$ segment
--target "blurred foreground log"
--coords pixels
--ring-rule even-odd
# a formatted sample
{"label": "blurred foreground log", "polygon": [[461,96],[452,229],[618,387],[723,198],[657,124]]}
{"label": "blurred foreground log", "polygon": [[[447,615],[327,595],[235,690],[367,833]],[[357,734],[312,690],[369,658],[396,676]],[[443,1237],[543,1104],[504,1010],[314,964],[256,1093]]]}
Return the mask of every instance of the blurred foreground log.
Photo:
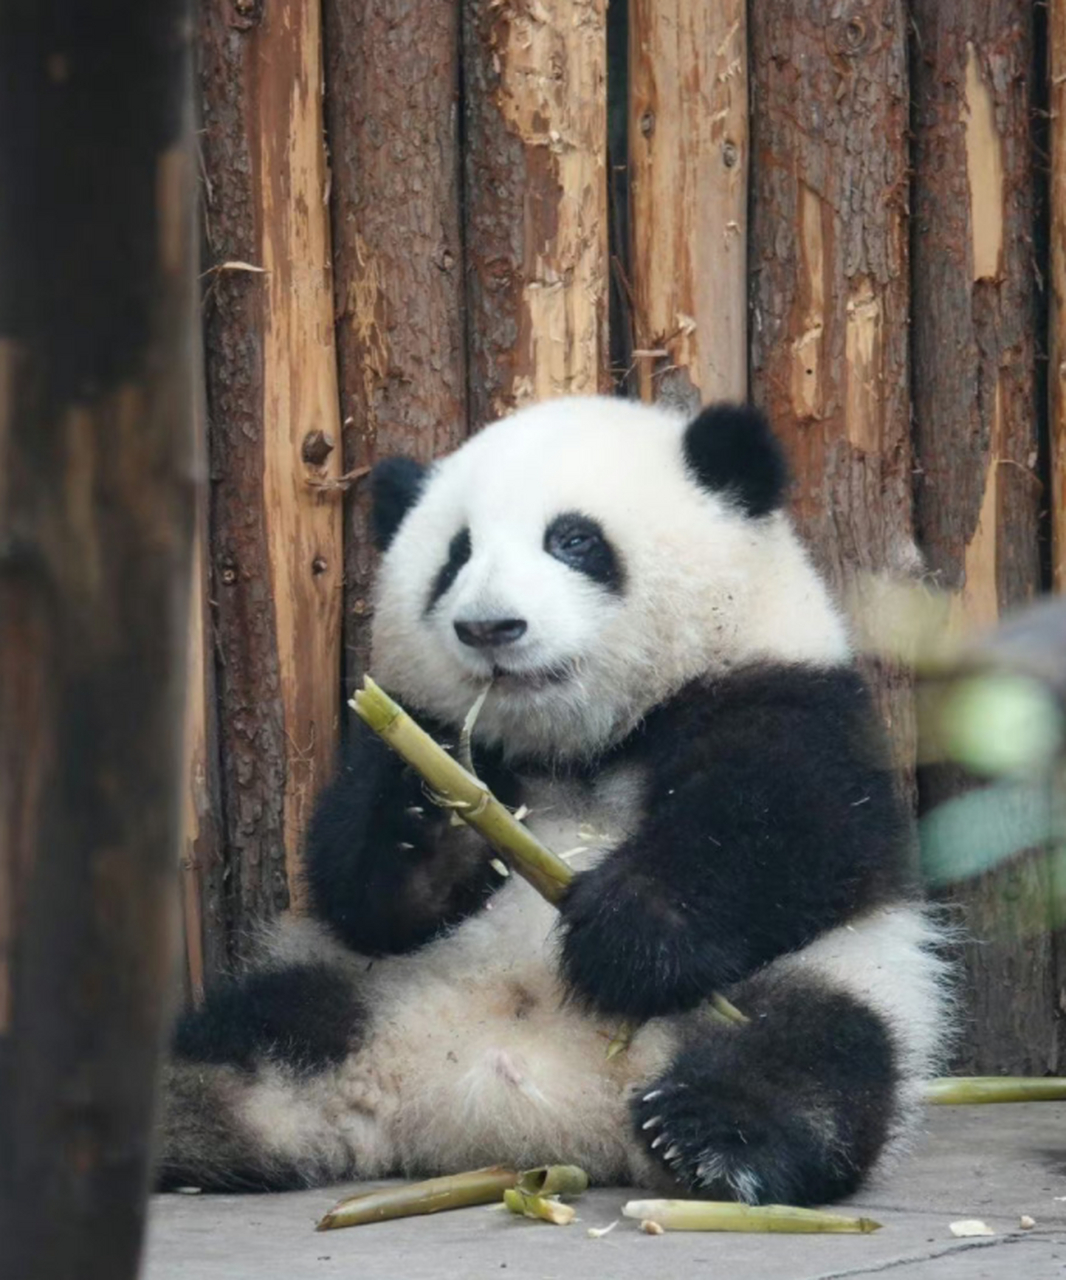
{"label": "blurred foreground log", "polygon": [[0,1153],[0,1248],[5,1276],[125,1280],[136,1272],[143,1222],[154,1077],[174,973],[182,734],[192,516],[193,267],[191,118],[188,73],[189,12],[185,0],[116,0],[88,7],[71,0],[11,0],[0,13],[0,343]]}

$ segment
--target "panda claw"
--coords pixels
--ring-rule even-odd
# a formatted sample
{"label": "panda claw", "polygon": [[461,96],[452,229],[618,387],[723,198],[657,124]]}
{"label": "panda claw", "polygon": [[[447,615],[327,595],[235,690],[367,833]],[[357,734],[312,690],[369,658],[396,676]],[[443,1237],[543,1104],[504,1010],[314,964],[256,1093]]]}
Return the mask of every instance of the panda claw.
{"label": "panda claw", "polygon": [[644,1122],[641,1127],[645,1131],[661,1124],[662,1120],[662,1116],[653,1116]]}
{"label": "panda claw", "polygon": [[649,1102],[663,1095],[664,1090],[660,1088],[659,1089],[655,1089],[644,1095],[642,1101],[645,1102]]}

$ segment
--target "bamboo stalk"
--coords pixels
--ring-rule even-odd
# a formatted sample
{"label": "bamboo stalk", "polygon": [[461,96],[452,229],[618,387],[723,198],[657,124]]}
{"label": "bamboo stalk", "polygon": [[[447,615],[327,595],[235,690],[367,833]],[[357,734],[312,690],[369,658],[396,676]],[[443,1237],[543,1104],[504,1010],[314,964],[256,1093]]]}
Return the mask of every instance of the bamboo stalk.
{"label": "bamboo stalk", "polygon": [[871,1233],[880,1229],[881,1224],[867,1218],[855,1218],[816,1210],[780,1205],[753,1206],[731,1202],[653,1199],[630,1201],[622,1208],[623,1216],[654,1224],[666,1230],[717,1231],[754,1233]]}
{"label": "bamboo stalk", "polygon": [[[569,866],[543,844],[506,809],[479,780],[441,748],[371,677],[365,676],[363,686],[348,704],[392,749],[423,777],[444,804],[451,808],[502,854],[511,867],[551,904],[558,905],[574,874]],[[711,994],[711,1011],[722,1021],[740,1026],[749,1022],[743,1013],[718,993]],[[637,1027],[626,1019],[609,1042],[606,1055],[609,1060],[627,1048]],[[466,720],[471,727],[481,704],[481,698]]]}
{"label": "bamboo stalk", "polygon": [[991,1077],[973,1076],[935,1079],[927,1083],[925,1095],[927,1103],[938,1105],[960,1105],[1052,1101],[1066,1100],[1066,1077]]}
{"label": "bamboo stalk", "polygon": [[582,1168],[572,1165],[553,1165],[539,1167],[519,1173],[516,1189],[524,1194],[545,1197],[561,1195],[574,1196],[581,1195],[589,1187],[589,1177]]}
{"label": "bamboo stalk", "polygon": [[492,1203],[516,1184],[519,1174],[515,1171],[498,1165],[478,1170],[450,1175],[362,1194],[342,1200],[327,1212],[317,1225],[316,1230],[325,1231],[412,1216],[426,1215],[448,1210]]}
{"label": "bamboo stalk", "polygon": [[506,859],[510,866],[552,904],[557,905],[573,877],[572,869],[545,846],[500,803],[486,787],[451,757],[392,699],[368,676],[349,704],[364,721],[425,779],[432,789],[443,798]]}

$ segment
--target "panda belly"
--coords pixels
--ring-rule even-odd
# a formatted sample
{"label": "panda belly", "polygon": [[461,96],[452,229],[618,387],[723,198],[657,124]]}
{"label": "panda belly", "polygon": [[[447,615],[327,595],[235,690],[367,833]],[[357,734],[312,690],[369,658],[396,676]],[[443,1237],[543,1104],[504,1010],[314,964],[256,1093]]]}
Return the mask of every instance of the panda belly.
{"label": "panda belly", "polygon": [[[566,1000],[558,979],[556,913],[526,882],[513,876],[481,913],[418,953],[375,963],[364,979],[366,1001],[374,1013],[369,1041],[348,1067],[354,1078],[364,1072],[396,1081],[397,1102],[387,1126],[402,1170],[413,1172],[508,1161],[523,1165],[555,1160],[580,1163],[597,1179],[617,1179],[627,1172],[632,1148],[628,1110],[632,1089],[664,1069],[676,1038],[669,1020],[656,1020],[640,1030],[626,1053],[607,1060],[607,1048],[618,1027],[617,1019],[592,1015]],[[526,784],[529,828],[578,870],[591,866],[615,844],[632,819],[620,797],[636,799],[640,780],[630,771],[607,777],[594,787]]]}

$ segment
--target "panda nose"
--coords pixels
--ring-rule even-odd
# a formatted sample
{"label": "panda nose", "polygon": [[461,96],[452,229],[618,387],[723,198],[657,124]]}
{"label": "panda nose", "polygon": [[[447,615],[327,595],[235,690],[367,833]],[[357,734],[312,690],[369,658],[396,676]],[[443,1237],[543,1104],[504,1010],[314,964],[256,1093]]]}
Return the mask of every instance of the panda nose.
{"label": "panda nose", "polygon": [[527,631],[528,625],[525,620],[514,618],[454,622],[454,629],[459,640],[465,645],[476,648],[501,647],[514,643]]}

